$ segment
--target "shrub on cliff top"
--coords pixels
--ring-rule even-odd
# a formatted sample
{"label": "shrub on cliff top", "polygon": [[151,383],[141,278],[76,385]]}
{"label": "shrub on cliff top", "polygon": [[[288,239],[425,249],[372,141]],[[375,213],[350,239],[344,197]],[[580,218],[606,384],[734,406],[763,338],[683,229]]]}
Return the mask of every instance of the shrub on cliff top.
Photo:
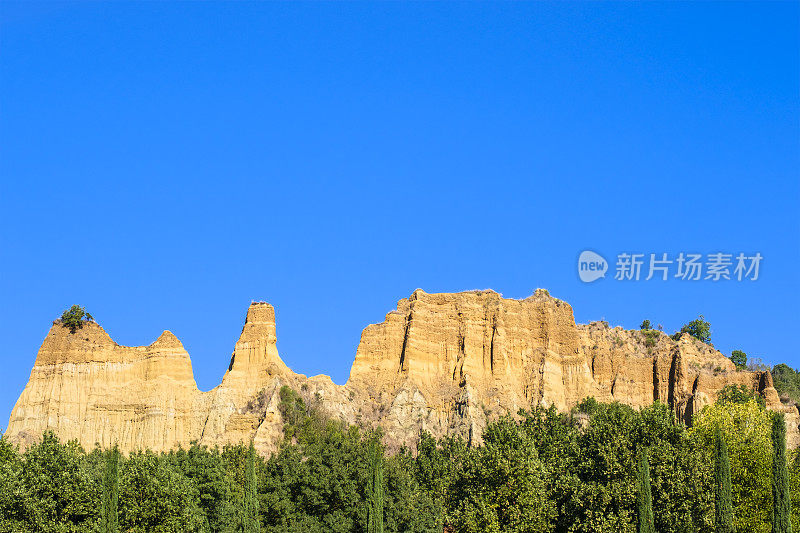
{"label": "shrub on cliff top", "polygon": [[675,333],[673,337],[674,340],[678,340],[683,333],[688,333],[693,337],[707,344],[710,344],[711,338],[711,325],[704,318],[701,314],[698,318],[682,326],[681,330]]}
{"label": "shrub on cliff top", "polygon": [[74,304],[70,309],[64,311],[61,317],[61,325],[64,327],[69,328],[71,333],[75,333],[77,330],[82,328],[85,322],[93,321],[93,318],[84,308]]}
{"label": "shrub on cliff top", "polygon": [[730,357],[731,361],[735,364],[738,370],[741,370],[747,367],[747,357],[746,353],[740,350],[733,350]]}

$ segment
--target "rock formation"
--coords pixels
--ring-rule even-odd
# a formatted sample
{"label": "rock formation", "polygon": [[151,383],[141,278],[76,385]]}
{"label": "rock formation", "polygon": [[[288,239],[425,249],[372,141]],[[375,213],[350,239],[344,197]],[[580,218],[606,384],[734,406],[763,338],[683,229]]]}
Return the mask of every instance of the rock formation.
{"label": "rock formation", "polygon": [[282,420],[278,409],[280,388],[286,384],[333,417],[366,427],[382,426],[388,446],[413,445],[422,428],[436,436],[459,435],[478,443],[488,420],[538,404],[567,410],[587,396],[642,407],[656,400],[669,404],[683,421],[690,422],[693,414],[715,400],[718,391],[729,384],[743,385],[763,395],[769,408],[786,412],[790,447],[800,445],[798,407],[780,404],[769,372],[737,371],[727,356],[685,334],[677,342],[664,334],[610,328],[603,323],[576,325],[571,306],[540,289],[524,300],[505,299],[493,291],[475,291],[451,294],[428,294],[419,289],[387,315],[383,323],[368,326],[362,334],[348,383],[336,386],[327,376],[308,377],[292,372],[278,356],[274,308],[265,302],[252,303],[222,383],[208,393],[197,390],[189,357],[178,339],[167,330],[148,347],[119,347],[98,324],[90,323],[73,333],[55,322],[40,348],[29,381],[12,412],[6,437],[25,445],[51,429],[63,439],[76,439],[85,447],[118,445],[124,452],[142,448],[165,450],[197,441],[211,446],[252,440],[264,455],[274,451],[282,439]]}
{"label": "rock formation", "polygon": [[90,322],[74,333],[55,323],[40,348],[29,380],[12,413],[6,435],[24,444],[36,439],[46,430],[52,430],[65,439],[76,439],[84,445],[93,446],[95,442],[104,447],[117,444],[124,450],[146,447],[165,449],[188,442],[185,436],[196,434],[200,427],[195,402],[197,390],[189,357],[179,340],[167,330],[151,345],[144,347],[126,347],[117,345],[99,325]]}

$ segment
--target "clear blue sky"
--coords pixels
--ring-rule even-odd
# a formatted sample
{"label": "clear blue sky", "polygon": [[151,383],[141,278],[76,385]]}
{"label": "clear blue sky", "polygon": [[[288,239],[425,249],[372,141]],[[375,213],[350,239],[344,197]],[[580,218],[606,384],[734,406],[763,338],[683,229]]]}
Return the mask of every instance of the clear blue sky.
{"label": "clear blue sky", "polygon": [[[646,317],[672,331],[701,313],[712,323],[716,346],[800,367],[797,337],[800,303],[800,72],[799,3],[552,4],[157,3],[3,4],[0,31],[0,355],[2,362],[0,426],[4,426],[52,320],[73,303],[83,304],[121,345],[149,344],[166,328],[176,333],[191,354],[198,386],[209,390],[221,380],[251,299],[266,299],[277,308],[278,349],[292,369],[306,374],[329,373],[338,384],[346,381],[363,326],[376,322],[418,286],[429,292],[490,288],[519,299],[541,286],[573,305],[578,322],[601,319],[633,329]],[[610,276],[589,285],[578,280],[576,260],[583,249],[596,250],[612,261],[618,252],[759,252],[765,257],[757,282],[616,281]]]}

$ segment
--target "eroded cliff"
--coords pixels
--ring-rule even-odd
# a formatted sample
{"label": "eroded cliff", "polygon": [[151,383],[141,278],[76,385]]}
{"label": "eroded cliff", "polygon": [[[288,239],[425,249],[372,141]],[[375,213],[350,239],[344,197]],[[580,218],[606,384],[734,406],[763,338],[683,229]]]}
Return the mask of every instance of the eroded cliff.
{"label": "eroded cliff", "polygon": [[419,289],[387,315],[383,323],[368,326],[362,334],[348,382],[339,387],[326,376],[307,377],[289,370],[277,352],[274,308],[265,302],[252,303],[222,383],[208,393],[197,390],[188,354],[175,336],[166,331],[151,345],[144,347],[119,347],[98,324],[90,323],[74,333],[55,323],[40,348],[29,381],[12,412],[5,436],[24,445],[51,429],[63,439],[77,439],[84,447],[118,445],[124,452],[142,448],[165,450],[197,441],[210,446],[253,439],[258,450],[266,455],[276,449],[282,438],[283,423],[278,409],[280,388],[286,384],[333,417],[366,427],[382,426],[389,446],[413,445],[422,428],[436,436],[460,435],[477,443],[488,420],[538,404],[567,410],[589,395],[603,401],[615,400],[637,407],[659,400],[671,406],[684,421],[715,399],[718,391],[728,384],[741,384],[763,395],[769,408],[786,412],[790,447],[799,446],[797,407],[780,403],[768,372],[736,371],[728,357],[685,334],[678,342],[661,333],[622,330],[599,323],[576,325],[571,306],[540,289],[524,300],[505,299],[492,290],[430,295]]}

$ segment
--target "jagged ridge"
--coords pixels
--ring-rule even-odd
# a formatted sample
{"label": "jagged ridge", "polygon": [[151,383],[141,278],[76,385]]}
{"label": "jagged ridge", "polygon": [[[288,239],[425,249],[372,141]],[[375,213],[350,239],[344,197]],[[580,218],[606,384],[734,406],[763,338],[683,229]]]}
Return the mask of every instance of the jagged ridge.
{"label": "jagged ridge", "polygon": [[40,348],[29,380],[13,411],[5,436],[24,445],[51,429],[64,439],[77,439],[84,447],[117,445],[124,451],[146,448],[165,450],[197,441],[211,446],[252,440],[264,455],[275,450],[282,437],[282,422],[278,409],[280,386],[289,385],[330,414],[353,424],[383,427],[389,446],[413,445],[422,428],[437,436],[460,435],[477,442],[488,420],[534,405],[552,405],[566,410],[588,395],[603,401],[619,401],[637,407],[659,400],[669,404],[684,421],[714,399],[717,391],[729,384],[742,384],[764,396],[770,408],[786,412],[791,447],[800,444],[797,407],[780,404],[769,372],[737,372],[728,357],[686,335],[677,341],[660,334],[650,347],[641,332],[610,328],[600,323],[576,325],[571,306],[540,289],[524,300],[506,299],[494,291],[430,294],[418,289],[408,298],[402,299],[380,324],[370,325],[363,331],[347,384],[338,387],[326,376],[307,377],[289,370],[277,352],[274,307],[264,302],[252,303],[222,383],[208,393],[197,390],[189,356],[177,338],[167,330],[148,347],[119,347],[98,324],[88,323],[74,334],[55,323]]}

